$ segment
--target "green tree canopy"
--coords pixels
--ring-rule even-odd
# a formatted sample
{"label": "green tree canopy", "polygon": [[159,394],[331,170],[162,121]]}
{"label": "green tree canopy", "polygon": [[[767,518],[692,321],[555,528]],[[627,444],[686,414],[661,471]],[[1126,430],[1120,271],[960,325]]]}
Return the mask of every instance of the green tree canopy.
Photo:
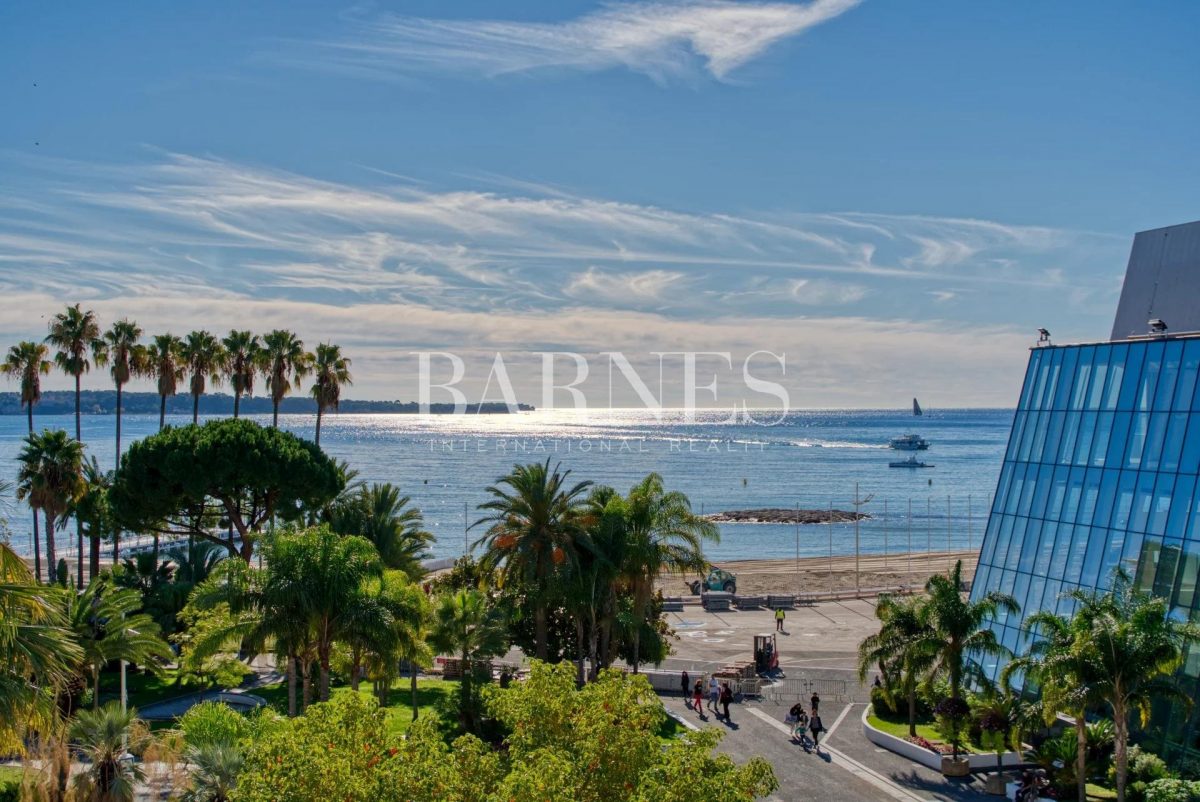
{"label": "green tree canopy", "polygon": [[[194,535],[228,547],[248,562],[253,554],[255,535],[272,516],[294,517],[303,508],[318,508],[336,496],[342,487],[335,463],[313,444],[292,434],[242,419],[227,419],[177,428],[169,428],[133,444],[122,459],[110,496],[113,511],[122,527],[131,531]],[[236,552],[217,528],[223,519],[232,524],[242,539],[241,550]]]}

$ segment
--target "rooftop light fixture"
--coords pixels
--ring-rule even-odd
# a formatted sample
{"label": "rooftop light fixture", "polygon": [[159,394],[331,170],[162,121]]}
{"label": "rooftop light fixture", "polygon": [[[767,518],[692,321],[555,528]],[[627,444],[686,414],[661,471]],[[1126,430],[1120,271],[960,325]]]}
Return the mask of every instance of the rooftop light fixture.
{"label": "rooftop light fixture", "polygon": [[1038,347],[1051,345],[1050,336],[1050,332],[1044,328],[1039,328],[1038,330],[1039,338],[1037,342]]}
{"label": "rooftop light fixture", "polygon": [[1165,321],[1161,319],[1152,319],[1147,322],[1151,333],[1160,335],[1165,333],[1168,327]]}

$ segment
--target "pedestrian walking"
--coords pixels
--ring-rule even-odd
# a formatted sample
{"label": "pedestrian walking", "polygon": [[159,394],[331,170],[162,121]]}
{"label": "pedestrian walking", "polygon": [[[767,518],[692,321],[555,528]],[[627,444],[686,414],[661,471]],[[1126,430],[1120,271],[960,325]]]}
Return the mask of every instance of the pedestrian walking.
{"label": "pedestrian walking", "polygon": [[729,706],[733,700],[733,693],[729,684],[725,683],[722,687],[720,697],[720,702],[723,708],[724,717],[727,723],[731,722]]}
{"label": "pedestrian walking", "polygon": [[818,714],[815,711],[810,718],[809,723],[809,727],[814,747],[819,750],[819,736],[824,731],[823,722]]}
{"label": "pedestrian walking", "polygon": [[685,702],[685,706],[689,705],[688,697],[689,697],[691,686],[688,672],[684,670],[681,677],[681,684],[682,692]]}
{"label": "pedestrian walking", "polygon": [[810,699],[811,707],[811,715],[815,717],[819,711],[820,698],[818,693],[814,691]]}
{"label": "pedestrian walking", "polygon": [[702,680],[698,678],[695,682],[693,688],[693,707],[703,718],[703,687]]}
{"label": "pedestrian walking", "polygon": [[716,713],[720,695],[720,686],[715,676],[711,676],[708,683],[709,701],[709,705]]}
{"label": "pedestrian walking", "polygon": [[785,618],[785,612],[782,607],[775,610],[776,631],[782,632]]}
{"label": "pedestrian walking", "polygon": [[785,719],[785,723],[788,723],[791,727],[791,735],[794,740],[799,740],[803,745],[808,722],[808,717],[802,702],[797,702],[790,709]]}

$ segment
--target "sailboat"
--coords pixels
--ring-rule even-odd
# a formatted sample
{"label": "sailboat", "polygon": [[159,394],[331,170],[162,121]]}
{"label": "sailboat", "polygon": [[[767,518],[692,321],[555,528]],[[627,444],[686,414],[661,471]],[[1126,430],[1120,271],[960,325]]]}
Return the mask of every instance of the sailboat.
{"label": "sailboat", "polygon": [[914,397],[912,402],[913,408],[913,416],[922,416],[923,412],[918,402],[917,398]]}

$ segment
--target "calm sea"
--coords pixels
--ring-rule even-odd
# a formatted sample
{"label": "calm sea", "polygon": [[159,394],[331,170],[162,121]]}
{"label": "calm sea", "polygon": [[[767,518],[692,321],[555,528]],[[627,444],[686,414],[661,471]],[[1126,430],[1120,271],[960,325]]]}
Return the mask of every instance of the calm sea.
{"label": "calm sea", "polygon": [[[729,412],[698,412],[692,422],[679,413],[664,413],[662,421],[641,410],[592,411],[586,416],[552,410],[492,416],[330,415],[323,424],[322,445],[332,455],[350,463],[366,481],[394,482],[418,504],[436,538],[435,557],[455,557],[464,550],[464,524],[477,520],[476,505],[486,498],[485,487],[517,463],[552,459],[572,471],[572,478],[594,480],[624,491],[651,470],[662,474],[668,487],[686,492],[697,510],[714,511],[762,507],[853,508],[856,482],[863,510],[874,517],[861,526],[861,549],[870,552],[937,549],[978,545],[998,474],[1012,416],[1011,410],[944,410],[915,418],[907,411],[794,411],[773,426],[724,422]],[[795,556],[816,556],[853,551],[853,525],[813,525],[796,528],[790,525],[722,524],[722,543],[705,548],[712,560]],[[0,416],[0,478],[13,480],[26,421],[18,416]],[[114,464],[113,417],[84,416],[82,438],[104,467]],[[888,468],[888,462],[908,455],[888,449],[889,438],[915,431],[933,443],[919,458],[936,466],[920,470]],[[8,518],[14,544],[24,551],[28,547],[29,513],[8,496]],[[156,431],[157,416],[126,416],[123,425],[125,443]],[[314,418],[296,415],[281,417],[281,426],[311,438]],[[34,421],[37,427],[75,428],[70,416],[42,416]]]}

